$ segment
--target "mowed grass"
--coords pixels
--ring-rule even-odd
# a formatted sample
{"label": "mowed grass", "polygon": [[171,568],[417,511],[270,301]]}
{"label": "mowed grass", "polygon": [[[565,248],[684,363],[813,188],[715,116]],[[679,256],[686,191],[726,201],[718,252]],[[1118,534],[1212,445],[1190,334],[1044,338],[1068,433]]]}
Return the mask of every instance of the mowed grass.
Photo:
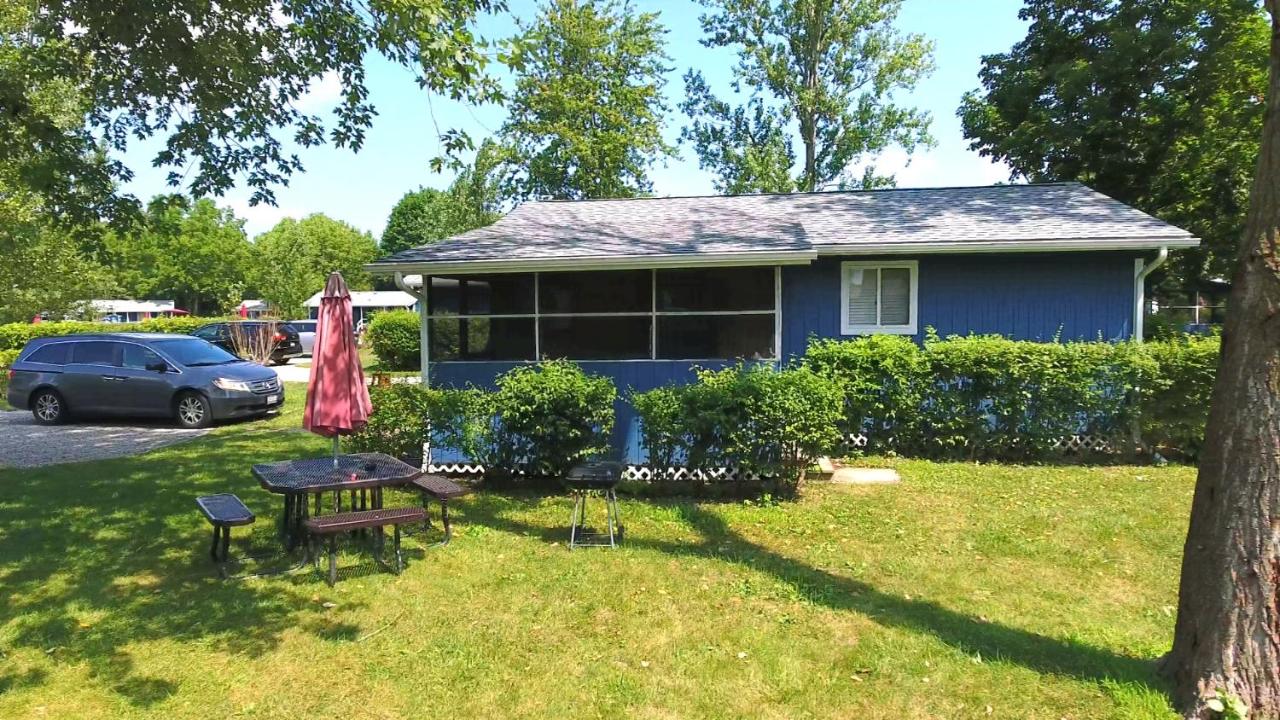
{"label": "mowed grass", "polygon": [[208,529],[192,504],[196,494],[235,491],[260,515],[252,532],[237,530],[232,553],[260,552],[272,545],[277,500],[259,489],[248,471],[253,462],[325,454],[328,442],[296,430],[301,387],[281,419],[223,427],[204,439],[130,459],[0,473],[0,717],[287,718],[501,717],[652,718],[1152,718],[1172,716],[1153,662],[1170,643],[1180,550],[1193,482],[1191,469],[1002,467],[894,461],[905,482],[891,487],[808,486],[801,501],[778,504],[623,500],[626,541],[618,551],[566,549],[569,503],[564,497],[484,492],[458,502],[456,539],[447,547],[422,549],[420,536],[408,539],[409,565],[401,577],[378,571],[364,554],[345,552],[340,584],[329,590],[318,573],[230,582],[217,580],[207,558]]}

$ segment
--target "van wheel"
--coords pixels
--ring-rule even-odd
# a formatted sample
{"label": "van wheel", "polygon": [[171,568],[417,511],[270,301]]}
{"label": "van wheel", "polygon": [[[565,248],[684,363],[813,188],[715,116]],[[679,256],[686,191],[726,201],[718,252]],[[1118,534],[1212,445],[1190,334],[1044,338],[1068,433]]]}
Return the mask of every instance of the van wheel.
{"label": "van wheel", "polygon": [[206,428],[212,423],[211,407],[208,400],[203,395],[193,392],[185,392],[178,396],[175,403],[175,418],[179,426],[189,429]]}
{"label": "van wheel", "polygon": [[46,389],[39,391],[32,396],[30,404],[34,418],[40,425],[55,425],[64,422],[68,414],[65,402],[59,393],[53,390]]}

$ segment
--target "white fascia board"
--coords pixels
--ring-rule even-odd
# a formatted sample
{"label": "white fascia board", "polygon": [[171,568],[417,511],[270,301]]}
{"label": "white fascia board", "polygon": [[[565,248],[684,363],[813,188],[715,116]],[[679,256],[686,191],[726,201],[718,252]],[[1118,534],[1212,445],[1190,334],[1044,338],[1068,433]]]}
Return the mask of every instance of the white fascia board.
{"label": "white fascia board", "polygon": [[815,246],[816,252],[820,255],[905,254],[1020,252],[1074,252],[1112,250],[1153,251],[1161,247],[1176,248],[1198,247],[1201,241],[1196,237],[1178,236],[1171,238],[1148,237],[1138,238],[1115,238],[994,241],[899,242],[840,244],[824,244]]}
{"label": "white fascia board", "polygon": [[550,259],[513,259],[452,262],[385,262],[366,265],[364,269],[375,274],[474,274],[494,272],[541,272],[668,268],[728,267],[743,266],[810,264],[818,255],[813,249],[796,251],[705,254],[681,254]]}

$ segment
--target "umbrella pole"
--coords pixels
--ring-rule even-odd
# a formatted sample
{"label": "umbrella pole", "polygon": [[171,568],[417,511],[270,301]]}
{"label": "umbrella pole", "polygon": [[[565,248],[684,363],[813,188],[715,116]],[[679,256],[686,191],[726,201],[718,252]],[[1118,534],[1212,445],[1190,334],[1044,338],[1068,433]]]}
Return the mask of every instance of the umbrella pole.
{"label": "umbrella pole", "polygon": [[332,441],[333,453],[333,464],[334,468],[338,468],[339,442],[339,436],[335,434]]}

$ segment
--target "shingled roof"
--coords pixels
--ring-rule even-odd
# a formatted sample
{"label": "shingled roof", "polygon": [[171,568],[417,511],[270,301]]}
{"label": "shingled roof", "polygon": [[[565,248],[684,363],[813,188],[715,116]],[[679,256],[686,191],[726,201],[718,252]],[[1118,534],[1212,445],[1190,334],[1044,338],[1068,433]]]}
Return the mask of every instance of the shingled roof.
{"label": "shingled roof", "polygon": [[1196,246],[1199,240],[1188,233],[1078,183],[1041,184],[781,194],[532,202],[521,205],[492,225],[392,255],[369,266],[374,271],[476,272],[481,270],[574,269],[579,266],[610,267],[710,264],[763,264],[809,262],[821,254],[1024,251],[1130,250]]}

